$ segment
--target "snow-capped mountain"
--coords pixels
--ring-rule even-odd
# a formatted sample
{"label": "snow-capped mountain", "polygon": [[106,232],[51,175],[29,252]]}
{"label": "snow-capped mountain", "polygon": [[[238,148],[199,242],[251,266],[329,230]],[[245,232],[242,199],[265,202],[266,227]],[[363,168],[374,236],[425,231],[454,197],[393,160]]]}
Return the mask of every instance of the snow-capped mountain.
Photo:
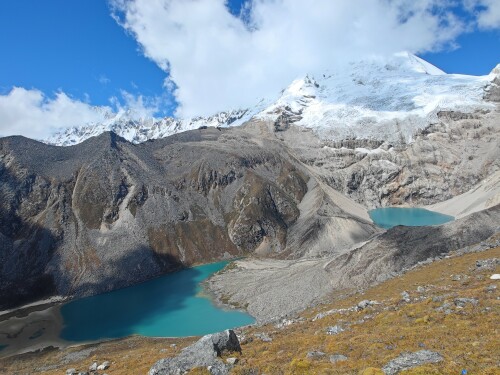
{"label": "snow-capped mountain", "polygon": [[66,146],[77,144],[89,138],[103,133],[107,131],[112,131],[133,143],[140,143],[152,139],[163,138],[184,131],[196,129],[206,126],[218,127],[235,126],[239,125],[248,120],[247,110],[235,110],[227,112],[221,112],[213,116],[207,117],[198,117],[190,119],[176,119],[171,117],[159,118],[136,118],[129,113],[106,114],[106,120],[100,123],[93,124],[89,124],[79,127],[75,127],[69,128],[62,132],[55,134],[44,142],[55,145]]}
{"label": "snow-capped mountain", "polygon": [[440,69],[413,55],[405,53],[398,54],[387,60],[374,59],[353,63],[343,69],[330,72],[317,76],[308,76],[296,80],[284,91],[279,99],[257,116],[264,118],[277,118],[284,109],[295,118],[294,124],[312,129],[323,138],[333,139],[360,138],[410,142],[415,131],[437,120],[437,112],[445,110],[458,110],[462,112],[469,112],[482,108],[488,108],[493,106],[483,100],[485,88],[491,84],[496,74],[478,77],[443,73]]}
{"label": "snow-capped mountain", "polygon": [[226,127],[240,125],[253,118],[265,121],[276,121],[281,115],[285,115],[289,123],[312,129],[323,139],[336,139],[357,138],[386,140],[392,142],[411,142],[415,131],[435,122],[439,111],[454,110],[465,112],[490,108],[494,105],[484,100],[485,91],[499,74],[499,67],[487,76],[471,76],[445,73],[427,62],[409,53],[399,53],[387,59],[375,58],[355,62],[328,72],[306,76],[294,81],[275,98],[265,98],[252,108],[222,112],[210,117],[200,117],[191,119],[155,118],[134,120],[125,113],[115,115],[109,114],[104,122],[68,129],[49,138],[46,143],[65,146],[75,144],[106,131],[113,131],[131,142],[138,143],[151,139],[162,138],[180,132],[206,126]]}

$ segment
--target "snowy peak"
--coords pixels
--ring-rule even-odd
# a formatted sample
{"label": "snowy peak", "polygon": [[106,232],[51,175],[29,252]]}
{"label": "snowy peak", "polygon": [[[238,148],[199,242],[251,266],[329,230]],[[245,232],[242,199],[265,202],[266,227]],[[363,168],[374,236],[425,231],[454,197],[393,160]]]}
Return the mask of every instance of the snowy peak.
{"label": "snowy peak", "polygon": [[403,53],[386,60],[375,58],[349,64],[318,76],[308,76],[294,81],[275,102],[258,115],[260,118],[275,119],[283,112],[289,112],[300,115],[300,120],[294,122],[295,125],[312,128],[320,137],[337,140],[351,138],[386,140],[393,142],[411,142],[416,131],[437,120],[437,112],[444,110],[458,110],[462,112],[469,112],[483,108],[491,108],[492,104],[483,100],[485,88],[491,84],[492,75],[480,77],[446,74],[438,68],[411,54]]}
{"label": "snowy peak", "polygon": [[498,77],[499,75],[500,77],[500,64],[497,64],[495,68],[492,70],[491,74]]}
{"label": "snowy peak", "polygon": [[104,121],[66,130],[51,137],[47,143],[65,146],[75,144],[106,131],[112,131],[132,142],[137,143],[207,126],[238,126],[253,118],[275,122],[276,130],[292,124],[311,129],[321,138],[336,140],[356,138],[382,140],[397,143],[409,143],[417,131],[438,120],[437,115],[439,111],[449,111],[472,112],[479,109],[491,109],[500,99],[500,64],[487,76],[474,76],[447,74],[433,65],[414,55],[404,52],[386,58],[374,57],[336,67],[324,72],[306,75],[294,81],[275,98],[265,98],[250,109],[222,112],[213,116],[188,119],[161,118],[141,118],[130,112],[104,113]]}
{"label": "snowy peak", "polygon": [[207,126],[216,127],[222,127],[239,125],[248,120],[247,110],[234,110],[236,111],[222,112],[210,117],[200,117],[184,120],[175,119],[171,117],[159,118],[136,118],[132,114],[125,112],[120,112],[113,116],[109,116],[104,122],[77,127],[70,128],[62,132],[58,133],[46,140],[46,143],[63,146],[68,146],[80,143],[87,139],[101,134],[108,131],[113,132],[133,143],[140,143],[152,139],[157,139],[166,137],[183,131],[192,130]]}
{"label": "snowy peak", "polygon": [[418,73],[422,73],[430,75],[445,75],[446,73],[440,69],[415,55],[411,54],[407,52],[402,52],[404,53],[395,54],[393,62],[397,64],[396,61],[399,61],[401,69],[406,69]]}

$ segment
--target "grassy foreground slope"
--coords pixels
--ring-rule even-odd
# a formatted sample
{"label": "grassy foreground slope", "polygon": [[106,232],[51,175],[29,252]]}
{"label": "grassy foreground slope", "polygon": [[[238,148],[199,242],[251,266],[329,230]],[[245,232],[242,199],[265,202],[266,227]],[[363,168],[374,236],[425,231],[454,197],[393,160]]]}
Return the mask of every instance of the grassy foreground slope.
{"label": "grassy foreground slope", "polygon": [[[492,273],[499,273],[500,247],[485,251],[447,258],[419,268],[370,289],[364,293],[351,296],[306,312],[303,316],[306,320],[292,324],[282,329],[271,326],[252,329],[244,333],[250,338],[255,332],[265,332],[272,338],[272,342],[264,342],[256,338],[250,343],[244,345],[240,363],[233,371],[237,374],[357,374],[373,367],[373,374],[379,373],[374,369],[379,369],[403,352],[414,352],[426,349],[440,353],[445,359],[440,363],[422,366],[407,370],[406,374],[460,374],[464,368],[471,374],[500,374],[500,305],[499,280],[489,280]],[[351,308],[363,300],[373,300],[379,303],[359,311]],[[331,364],[329,357],[334,354],[346,355],[347,360]],[[334,335],[326,334],[328,327],[336,326],[346,330]],[[456,298],[477,299],[477,305],[469,302],[464,303]],[[409,295],[411,302],[405,302],[401,294],[406,291]],[[312,351],[324,352],[324,356],[311,356]],[[328,316],[313,321],[321,313]]]}
{"label": "grassy foreground slope", "polygon": [[[244,328],[238,331],[242,345],[242,352],[232,374],[382,374],[381,368],[402,353],[428,350],[439,353],[443,358],[441,362],[414,367],[401,374],[460,374],[464,368],[471,374],[500,374],[500,281],[490,279],[491,274],[500,273],[500,246],[480,252],[464,254],[451,253],[449,257],[420,267],[365,291],[347,296],[332,296],[332,301],[304,312],[301,316],[278,324]],[[111,362],[111,367],[105,371],[108,375],[119,374],[145,374],[155,361],[175,354],[197,339],[157,339],[133,337],[104,343],[24,355],[0,360],[0,374],[63,374],[68,367],[86,370],[94,360]],[[355,308],[362,300],[377,301],[362,308]],[[330,357],[337,354],[345,356],[346,360],[331,362]],[[207,374],[207,369],[195,369],[192,373]],[[327,334],[329,328],[340,333]]]}

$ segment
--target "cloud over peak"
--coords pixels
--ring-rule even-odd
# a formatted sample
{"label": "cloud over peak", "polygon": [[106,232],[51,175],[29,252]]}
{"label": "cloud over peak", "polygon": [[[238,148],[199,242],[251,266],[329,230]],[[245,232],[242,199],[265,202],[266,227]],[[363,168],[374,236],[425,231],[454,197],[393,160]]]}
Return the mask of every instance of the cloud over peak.
{"label": "cloud over peak", "polygon": [[66,128],[105,121],[108,116],[122,113],[126,111],[129,118],[151,117],[158,109],[158,99],[146,98],[140,95],[135,96],[125,91],[121,91],[121,100],[116,97],[110,99],[112,106],[93,106],[86,102],[72,98],[60,90],[53,97],[49,97],[39,90],[35,89],[27,89],[20,87],[14,87],[7,95],[0,95],[0,137],[11,135],[22,135],[41,140],[59,130]]}
{"label": "cloud over peak", "polygon": [[[119,23],[134,36],[146,56],[155,62],[169,75],[165,84],[175,82],[173,93],[179,105],[177,112],[179,116],[205,115],[229,108],[246,107],[264,96],[273,95],[295,78],[308,72],[316,72],[343,62],[359,59],[364,56],[385,55],[404,50],[416,53],[437,50],[452,45],[457,36],[466,31],[475,20],[461,17],[454,11],[459,6],[464,9],[463,3],[446,0],[318,0],[307,2],[300,0],[249,0],[244,4],[241,14],[235,16],[229,11],[226,0],[113,0],[114,15]],[[496,0],[481,0],[481,4],[472,4],[476,15],[483,24],[498,27],[493,14],[496,7]]]}
{"label": "cloud over peak", "polygon": [[[132,118],[153,116],[166,108],[177,106],[176,115],[180,117],[211,115],[219,111],[246,108],[255,104],[262,98],[271,98],[297,78],[309,73],[316,74],[334,70],[338,66],[365,58],[383,57],[402,51],[417,53],[455,48],[457,37],[472,30],[500,30],[500,0],[246,0],[238,11],[228,9],[240,0],[206,0],[107,0],[111,3],[112,16],[137,42],[143,54],[165,71],[163,95],[152,97],[141,96],[136,85],[132,83],[137,96],[115,87],[119,94],[109,98],[109,106],[94,107],[90,103],[90,97],[79,100],[61,91],[48,94],[36,89],[13,87],[0,94],[0,136],[20,134],[36,138],[43,138],[64,128],[103,121],[110,116],[123,113]],[[103,88],[111,85],[110,79],[103,74],[95,78]]]}

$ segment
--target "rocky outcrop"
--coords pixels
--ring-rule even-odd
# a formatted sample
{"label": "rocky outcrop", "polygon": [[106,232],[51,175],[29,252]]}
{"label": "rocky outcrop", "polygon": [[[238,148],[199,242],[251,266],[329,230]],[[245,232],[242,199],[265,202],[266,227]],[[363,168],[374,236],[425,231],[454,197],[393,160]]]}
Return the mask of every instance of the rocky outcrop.
{"label": "rocky outcrop", "polygon": [[214,334],[204,336],[198,341],[182,350],[181,354],[173,358],[162,359],[154,364],[147,375],[160,375],[183,374],[194,368],[206,368],[211,374],[218,375],[228,374],[231,365],[223,362],[218,358],[224,353],[241,352],[241,348],[236,334],[231,329],[226,331]]}
{"label": "rocky outcrop", "polygon": [[485,90],[485,92],[484,99],[491,102],[500,102],[500,64],[499,64],[492,70],[491,74],[495,76],[495,77],[490,84]]}
{"label": "rocky outcrop", "polygon": [[445,359],[438,353],[427,350],[422,350],[417,352],[411,353],[403,353],[398,357],[394,359],[385,365],[382,369],[386,375],[395,375],[403,371],[411,368],[420,366],[424,364],[441,362]]}
{"label": "rocky outcrop", "polygon": [[[272,134],[293,150],[294,155],[325,181],[328,185],[366,207],[373,208],[384,206],[407,204],[414,205],[428,205],[447,200],[470,190],[477,184],[500,170],[500,152],[498,148],[498,140],[500,136],[500,112],[497,108],[489,110],[480,110],[473,112],[441,111],[436,114],[437,121],[414,134],[411,143],[404,141],[396,143],[365,138],[354,138],[331,141],[321,139],[315,132],[290,124],[287,130]],[[494,81],[489,89],[490,101],[494,98],[496,87]],[[252,123],[256,126],[266,127],[266,124]],[[400,123],[401,128],[410,125],[407,123]]]}
{"label": "rocky outcrop", "polygon": [[[0,310],[49,295],[82,296],[95,294],[137,283],[185,266],[250,254],[255,251],[273,257],[299,257],[299,241],[289,241],[291,229],[299,227],[306,233],[324,218],[314,213],[303,214],[300,208],[308,189],[308,182],[316,179],[278,141],[257,139],[238,129],[220,130],[211,128],[187,132],[165,139],[134,145],[112,133],[107,133],[71,147],[55,147],[20,137],[8,137],[0,140]],[[338,207],[331,215],[352,221],[353,228],[367,238],[377,231],[366,216],[362,219]],[[330,252],[354,244],[354,240],[330,244]],[[330,205],[335,207],[335,199],[330,199]]]}

